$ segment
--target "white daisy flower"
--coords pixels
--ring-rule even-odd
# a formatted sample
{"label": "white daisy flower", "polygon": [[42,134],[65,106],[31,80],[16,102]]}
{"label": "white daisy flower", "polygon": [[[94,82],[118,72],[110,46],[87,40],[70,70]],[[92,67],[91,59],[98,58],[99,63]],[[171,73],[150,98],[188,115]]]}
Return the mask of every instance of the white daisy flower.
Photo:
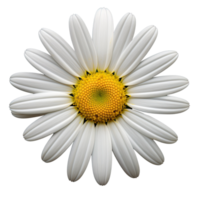
{"label": "white daisy flower", "polygon": [[189,103],[185,100],[167,95],[183,90],[188,86],[188,80],[180,76],[165,76],[153,77],[172,65],[178,57],[177,51],[165,51],[152,56],[142,61],[157,38],[157,30],[155,26],[149,26],[142,30],[137,36],[133,38],[136,21],[134,16],[128,13],[123,16],[114,31],[113,19],[109,10],[101,7],[96,13],[93,28],[92,39],[83,20],[77,15],[71,15],[69,22],[70,33],[74,49],[59,35],[48,29],[40,29],[39,37],[49,54],[33,49],[25,50],[25,56],[29,63],[42,73],[18,73],[11,76],[10,81],[12,85],[19,89],[32,94],[15,99],[10,104],[10,108],[14,117],[23,118],[42,116],[26,128],[24,132],[24,138],[28,141],[38,140],[53,134],[42,151],[42,161],[51,162],[58,158],[72,145],[67,168],[68,179],[75,182],[83,175],[91,156],[94,176],[99,185],[105,185],[108,181],[111,173],[112,157],[112,152],[127,175],[134,178],[139,176],[139,166],[135,152],[136,150],[144,159],[158,166],[164,162],[164,156],[154,140],[165,143],[175,143],[178,137],[175,132],[161,122],[141,112],[161,114],[174,114],[188,110]]}

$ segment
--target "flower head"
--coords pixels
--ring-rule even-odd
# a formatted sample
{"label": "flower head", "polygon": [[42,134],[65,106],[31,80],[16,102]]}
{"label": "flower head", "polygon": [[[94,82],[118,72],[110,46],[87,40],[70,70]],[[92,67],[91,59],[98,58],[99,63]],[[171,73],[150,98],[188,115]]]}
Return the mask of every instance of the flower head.
{"label": "flower head", "polygon": [[167,96],[188,87],[188,80],[180,76],[155,76],[173,64],[179,56],[175,51],[164,51],[143,60],[157,38],[157,30],[155,26],[149,26],[142,30],[137,36],[133,38],[135,30],[135,17],[129,13],[124,15],[114,31],[113,19],[109,10],[105,8],[100,8],[95,15],[92,38],[89,33],[87,27],[79,15],[71,15],[69,22],[70,33],[74,49],[59,35],[48,29],[40,29],[39,36],[49,55],[38,50],[31,49],[25,50],[25,56],[29,63],[43,74],[19,73],[12,75],[10,81],[12,85],[19,89],[32,94],[15,99],[10,104],[10,108],[14,117],[23,118],[42,116],[26,128],[24,132],[24,138],[29,141],[37,140],[53,134],[42,151],[42,159],[46,162],[51,162],[63,154],[72,143],[72,146],[68,162],[67,170],[68,178],[72,181],[76,181],[83,175],[92,154],[92,163],[94,176],[99,185],[105,185],[108,181],[111,173],[112,157],[112,152],[127,175],[134,178],[138,176],[140,171],[135,151],[139,153],[142,157],[151,163],[158,165],[164,163],[164,156],[154,140],[165,143],[175,143],[178,137],[175,132],[161,122],[141,112],[161,114],[173,114],[182,112],[188,109],[189,103],[181,98]]}

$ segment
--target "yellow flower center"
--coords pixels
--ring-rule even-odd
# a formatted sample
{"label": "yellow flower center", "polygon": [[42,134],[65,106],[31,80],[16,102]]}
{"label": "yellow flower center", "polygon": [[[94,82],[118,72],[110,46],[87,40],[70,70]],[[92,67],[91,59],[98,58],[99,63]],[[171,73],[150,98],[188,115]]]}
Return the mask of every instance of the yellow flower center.
{"label": "yellow flower center", "polygon": [[86,77],[82,77],[78,82],[78,83],[75,87],[73,95],[74,97],[74,105],[78,108],[79,112],[86,120],[90,120],[95,123],[102,122],[102,123],[114,120],[122,111],[125,106],[126,100],[127,99],[126,94],[125,88],[122,82],[114,75],[107,72],[95,72],[97,73],[87,75]]}

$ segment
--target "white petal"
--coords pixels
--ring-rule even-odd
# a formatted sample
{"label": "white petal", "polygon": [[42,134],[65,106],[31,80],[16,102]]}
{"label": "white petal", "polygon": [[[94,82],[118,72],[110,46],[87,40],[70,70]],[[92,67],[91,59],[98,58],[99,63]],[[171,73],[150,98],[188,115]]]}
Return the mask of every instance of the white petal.
{"label": "white petal", "polygon": [[134,36],[136,22],[135,17],[130,13],[126,13],[119,22],[114,32],[114,36],[113,49],[112,58],[108,69],[111,73],[114,70],[116,63],[118,59],[123,51],[131,41],[133,38],[133,34]]}
{"label": "white petal", "polygon": [[114,154],[120,165],[127,175],[134,178],[138,177],[140,171],[138,162],[134,151],[132,147],[129,139],[127,134],[118,122],[112,122],[107,124],[110,132],[111,133],[112,145],[112,149]]}
{"label": "white petal", "polygon": [[90,122],[86,122],[82,128],[82,130],[76,138],[71,149],[71,150],[68,162],[67,172],[69,180],[74,181],[76,181],[82,176],[86,169],[90,159],[93,149],[95,136],[95,130],[94,123]]}
{"label": "white petal", "polygon": [[94,21],[93,26],[93,39],[97,54],[98,60],[98,69],[103,71],[106,70],[110,62],[112,56],[113,44],[113,32],[114,28],[112,15],[111,14],[109,10],[105,8],[101,8],[97,10]]}
{"label": "white petal", "polygon": [[132,97],[141,98],[149,98],[163,96],[178,92],[178,91],[182,90],[187,87],[189,83],[187,79],[183,77],[170,75],[171,76],[165,76],[155,77],[147,81],[137,85],[128,87],[127,92],[128,95]]}
{"label": "white petal", "polygon": [[135,37],[133,39],[126,48],[120,56],[115,66],[114,70],[118,76],[122,77],[128,74],[136,68],[140,62],[148,52],[152,46],[156,39],[157,35],[157,31],[156,27],[152,26],[148,26],[148,27],[144,29]]}
{"label": "white petal", "polygon": [[58,158],[59,157],[65,152],[75,139],[81,129],[80,129],[83,124],[83,119],[82,117],[78,115],[68,126],[53,134],[52,136],[47,143],[43,150],[42,155],[42,160],[46,162],[51,162]]}
{"label": "white petal", "polygon": [[15,87],[23,91],[31,93],[37,93],[55,91],[60,92],[64,92],[71,93],[73,89],[71,86],[64,85],[57,82],[41,74],[33,73],[23,72],[21,73],[17,73],[13,74],[10,78],[10,83]]}
{"label": "white petal", "polygon": [[43,115],[45,114],[38,114],[32,115],[24,114],[20,114],[13,112],[11,112],[14,117],[19,118],[30,118],[37,117]]}
{"label": "white petal", "polygon": [[41,41],[47,50],[51,55],[56,62],[64,69],[68,72],[75,76],[81,76],[84,74],[83,70],[80,66],[75,53],[74,51],[66,41],[56,33],[48,29],[44,29],[44,28],[40,30],[39,35]]}
{"label": "white petal", "polygon": [[176,142],[178,138],[175,132],[171,129],[159,121],[152,117],[139,112],[134,110],[131,110],[127,109],[122,116],[125,122],[127,123],[134,129],[145,136],[163,143],[172,143]]}
{"label": "white petal", "polygon": [[72,98],[66,93],[62,92],[48,92],[44,93],[40,93],[28,95],[21,97],[18,98],[14,100],[10,103],[10,107],[11,111],[16,113],[19,114],[31,114],[35,115],[43,113],[47,113],[57,111],[66,108],[72,104],[73,102]]}
{"label": "white petal", "polygon": [[123,82],[127,85],[135,85],[143,82],[148,80],[156,75],[160,73],[166,69],[170,66],[177,60],[178,56],[177,52],[173,51],[166,51],[159,53],[152,56],[142,61],[134,71],[125,77],[124,78]]}
{"label": "white petal", "polygon": [[97,66],[97,56],[95,48],[91,37],[85,24],[81,18],[77,15],[71,15],[69,23],[70,33],[74,48],[78,59],[83,69],[84,69],[89,72],[93,72],[96,70]]}
{"label": "white petal", "polygon": [[29,49],[25,51],[25,57],[31,65],[41,72],[43,73],[50,78],[61,83],[66,84],[72,85],[76,83],[77,81],[77,79],[75,77],[68,73],[57,64],[52,58],[52,57],[45,53],[38,50],[33,49]]}
{"label": "white petal", "polygon": [[127,105],[134,109],[145,112],[159,114],[174,114],[186,111],[189,107],[189,103],[185,100],[177,97],[165,96],[167,97],[160,97],[148,99],[129,98],[127,102]]}
{"label": "white petal", "polygon": [[112,160],[112,145],[111,140],[110,133],[106,125],[104,124],[97,124],[96,128],[94,129],[96,130],[94,147],[92,155],[92,163],[94,176],[99,185],[106,185],[109,180],[111,172]]}
{"label": "white petal", "polygon": [[29,141],[32,141],[40,139],[45,137],[58,131],[69,124],[75,118],[77,114],[77,110],[72,107],[69,107],[69,108],[59,111],[47,114],[38,119],[28,126],[24,132],[24,138]]}
{"label": "white petal", "polygon": [[159,165],[163,163],[164,161],[164,157],[161,151],[156,143],[151,139],[141,134],[134,129],[129,125],[127,124],[123,118],[119,117],[118,120],[118,121],[125,130],[126,131],[128,135],[133,148],[135,150],[145,159],[153,164]]}

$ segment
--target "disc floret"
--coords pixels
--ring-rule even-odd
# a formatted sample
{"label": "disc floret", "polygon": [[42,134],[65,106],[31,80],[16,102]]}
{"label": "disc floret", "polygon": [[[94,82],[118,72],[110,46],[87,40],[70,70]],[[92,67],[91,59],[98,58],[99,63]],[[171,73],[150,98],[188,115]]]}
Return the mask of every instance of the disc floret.
{"label": "disc floret", "polygon": [[98,71],[92,74],[87,73],[87,75],[81,78],[78,82],[74,89],[73,94],[74,100],[74,104],[77,108],[82,116],[87,120],[93,121],[95,123],[99,123],[97,122],[103,123],[111,121],[115,119],[119,115],[120,115],[125,107],[126,100],[127,98],[126,93],[126,89],[124,85],[118,77],[113,73],[113,74],[106,72],[98,72]]}

